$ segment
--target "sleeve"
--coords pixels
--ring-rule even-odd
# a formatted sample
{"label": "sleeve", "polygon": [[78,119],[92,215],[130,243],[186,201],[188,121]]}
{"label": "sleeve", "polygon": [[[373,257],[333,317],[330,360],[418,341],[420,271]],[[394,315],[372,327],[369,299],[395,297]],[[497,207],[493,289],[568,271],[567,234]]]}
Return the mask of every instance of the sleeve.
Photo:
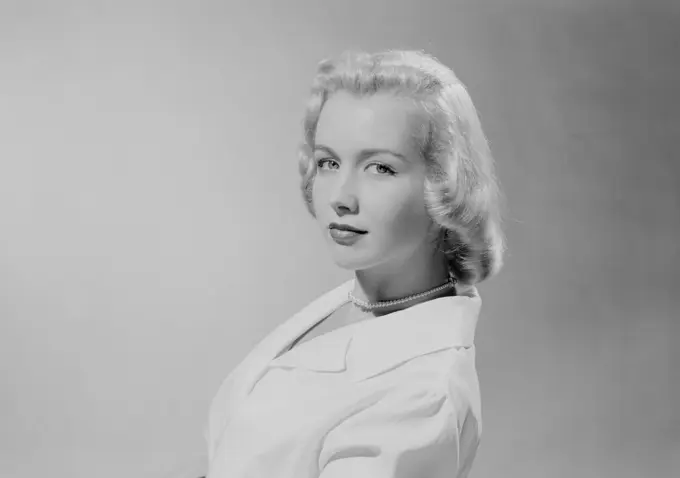
{"label": "sleeve", "polygon": [[448,478],[457,476],[459,469],[459,438],[458,413],[446,387],[430,389],[412,384],[398,390],[389,392],[378,401],[346,418],[330,431],[323,442],[319,460],[320,478]]}

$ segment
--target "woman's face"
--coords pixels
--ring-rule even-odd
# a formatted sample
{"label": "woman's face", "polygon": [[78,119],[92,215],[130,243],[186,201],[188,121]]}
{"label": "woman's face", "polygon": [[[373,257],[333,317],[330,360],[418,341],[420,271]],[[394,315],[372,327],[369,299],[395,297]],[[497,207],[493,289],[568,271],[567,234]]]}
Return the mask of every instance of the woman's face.
{"label": "woman's face", "polygon": [[[316,218],[329,245],[334,261],[341,267],[353,270],[364,270],[390,262],[406,262],[418,250],[423,250],[429,240],[432,223],[427,212],[424,200],[424,184],[426,168],[412,136],[413,124],[420,117],[416,106],[407,99],[387,94],[378,94],[367,97],[355,97],[345,92],[337,92],[324,105],[317,125],[315,155],[317,170],[313,186],[313,201]],[[366,232],[359,234],[333,229],[334,224],[355,228]]]}

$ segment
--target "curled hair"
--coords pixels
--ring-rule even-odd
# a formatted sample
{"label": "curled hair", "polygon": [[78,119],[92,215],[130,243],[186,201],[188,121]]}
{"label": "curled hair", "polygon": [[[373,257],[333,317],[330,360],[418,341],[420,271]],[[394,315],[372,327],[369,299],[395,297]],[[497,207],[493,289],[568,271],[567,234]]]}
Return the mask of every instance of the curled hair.
{"label": "curled hair", "polygon": [[425,114],[426,119],[414,134],[428,171],[425,183],[425,204],[432,219],[440,228],[441,248],[446,256],[452,271],[461,285],[474,285],[496,274],[502,266],[505,240],[501,227],[500,192],[494,172],[494,161],[477,112],[465,87],[452,71],[433,57],[421,51],[388,51],[372,54],[361,52],[345,52],[336,59],[328,59],[320,62],[313,82],[304,120],[304,142],[300,148],[299,170],[302,177],[301,188],[309,212],[315,216],[312,191],[316,170],[313,154],[317,124],[324,105],[334,92],[342,90],[358,96],[368,96],[382,91],[412,99]]}

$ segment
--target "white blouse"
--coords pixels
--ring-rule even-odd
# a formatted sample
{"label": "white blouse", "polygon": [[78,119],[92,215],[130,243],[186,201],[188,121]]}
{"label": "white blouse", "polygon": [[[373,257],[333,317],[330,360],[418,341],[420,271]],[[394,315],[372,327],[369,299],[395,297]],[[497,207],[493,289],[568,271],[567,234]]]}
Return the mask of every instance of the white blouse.
{"label": "white blouse", "polygon": [[344,326],[304,342],[284,353],[295,340],[345,303],[355,281],[351,280],[320,297],[266,336],[228,376],[212,402],[206,432],[209,460],[208,478],[446,478],[467,476],[479,444],[481,429],[480,395],[475,363],[474,333],[482,301],[474,286],[456,296],[437,298],[397,312]]}

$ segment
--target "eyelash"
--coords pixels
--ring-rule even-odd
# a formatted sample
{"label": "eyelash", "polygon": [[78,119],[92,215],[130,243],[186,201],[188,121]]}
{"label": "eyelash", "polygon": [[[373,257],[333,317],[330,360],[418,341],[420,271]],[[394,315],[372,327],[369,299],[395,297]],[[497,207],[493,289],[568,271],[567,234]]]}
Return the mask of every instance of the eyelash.
{"label": "eyelash", "polygon": [[[380,163],[375,163],[375,162],[368,165],[371,166],[373,165],[384,168],[387,172],[385,173],[379,173],[382,175],[388,175],[392,176],[396,175],[396,171],[395,171],[390,167],[384,164]],[[322,168],[323,164],[331,161],[335,162],[334,160],[323,158],[324,159],[320,159],[316,160],[316,164],[318,168]]]}

